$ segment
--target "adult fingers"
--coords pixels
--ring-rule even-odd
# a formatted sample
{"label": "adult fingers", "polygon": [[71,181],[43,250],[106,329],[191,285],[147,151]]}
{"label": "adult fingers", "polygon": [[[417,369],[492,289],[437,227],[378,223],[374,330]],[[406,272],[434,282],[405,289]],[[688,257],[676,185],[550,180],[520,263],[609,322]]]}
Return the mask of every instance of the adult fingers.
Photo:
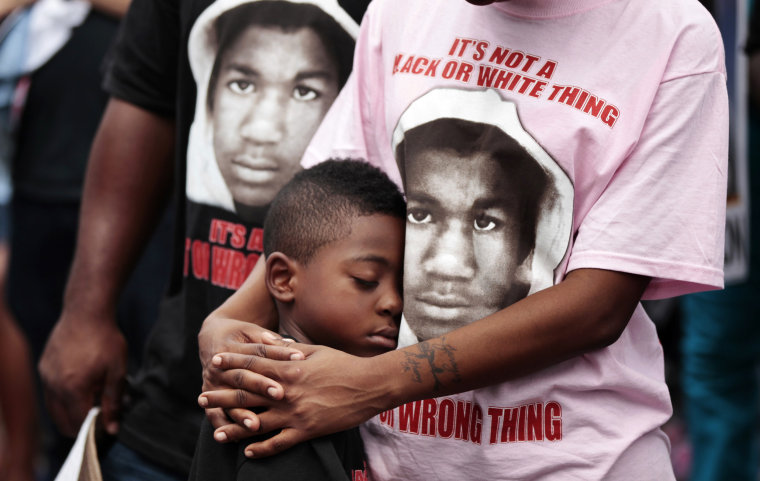
{"label": "adult fingers", "polygon": [[107,371],[101,402],[102,421],[107,432],[112,435],[117,435],[119,427],[119,418],[121,413],[122,401],[122,397],[124,390],[126,373],[119,367],[113,367]]}
{"label": "adult fingers", "polygon": [[286,428],[274,436],[262,441],[250,444],[246,447],[244,452],[247,458],[259,458],[268,457],[282,452],[297,444],[301,443],[309,438],[299,431],[291,428]]}
{"label": "adult fingers", "polygon": [[221,408],[229,410],[237,408],[264,407],[270,404],[269,399],[250,392],[244,389],[224,389],[204,392],[200,395],[198,400],[198,404],[205,409],[217,408]]}
{"label": "adult fingers", "polygon": [[240,343],[234,346],[234,352],[241,354],[255,356],[275,360],[281,360],[285,361],[292,360],[300,360],[304,359],[304,354],[300,349],[296,348],[294,342],[280,339],[272,338],[264,336],[264,340],[273,344],[251,343]]}
{"label": "adult fingers", "polygon": [[227,416],[223,408],[209,408],[205,410],[205,414],[207,418],[211,424],[215,429],[229,424],[233,424],[231,420]]}
{"label": "adult fingers", "polygon": [[89,409],[94,403],[94,392],[92,388],[83,384],[69,385],[62,380],[60,375],[56,376],[51,365],[43,359],[38,366],[43,382],[43,391],[46,407],[61,434],[68,437],[75,437]]}
{"label": "adult fingers", "polygon": [[[252,394],[271,399],[282,399],[284,396],[284,390],[281,384],[266,376],[250,370],[256,359],[260,359],[253,356],[247,356],[252,359],[251,363],[241,364],[248,367],[221,369],[213,369],[207,370],[204,376],[202,389],[204,393],[228,389],[238,389],[248,391]],[[251,407],[249,406],[241,405],[236,407]]]}
{"label": "adult fingers", "polygon": [[78,397],[66,397],[59,396],[46,390],[45,396],[47,408],[62,435],[69,437],[75,437],[84,419],[89,408],[92,404],[92,398],[88,401]]}
{"label": "adult fingers", "polygon": [[235,424],[229,424],[216,429],[213,436],[216,441],[221,443],[238,442],[256,435],[260,433],[253,431],[245,427]]}
{"label": "adult fingers", "polygon": [[228,418],[233,421],[236,425],[244,427],[251,432],[249,435],[255,434],[259,428],[259,419],[251,410],[242,408],[231,408],[225,410]]}
{"label": "adult fingers", "polygon": [[224,410],[220,408],[206,409],[206,415],[212,425],[215,429],[214,436],[215,440],[222,443],[239,441],[257,434],[259,426],[259,421],[257,415],[248,410],[242,409],[234,409]]}

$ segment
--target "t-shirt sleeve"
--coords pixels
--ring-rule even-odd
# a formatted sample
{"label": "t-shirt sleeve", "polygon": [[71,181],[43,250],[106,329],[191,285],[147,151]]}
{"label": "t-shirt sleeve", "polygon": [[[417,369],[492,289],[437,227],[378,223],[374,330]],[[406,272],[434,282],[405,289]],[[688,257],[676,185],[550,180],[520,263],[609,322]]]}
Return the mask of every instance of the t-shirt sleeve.
{"label": "t-shirt sleeve", "polygon": [[304,155],[302,163],[303,167],[309,167],[331,158],[348,158],[364,160],[384,170],[391,179],[401,186],[400,175],[390,148],[390,138],[385,126],[385,112],[381,29],[379,23],[379,16],[372,14],[377,3],[371,3],[362,22],[356,45],[352,73],[318,129]]}
{"label": "t-shirt sleeve", "polygon": [[673,78],[662,82],[652,104],[638,142],[621,165],[606,189],[582,221],[568,263],[568,270],[580,268],[600,268],[651,276],[652,280],[644,295],[644,299],[656,299],[722,287],[728,140],[728,103],[724,71],[717,70]]}
{"label": "t-shirt sleeve", "polygon": [[122,23],[117,41],[111,54],[111,58],[104,81],[104,86],[110,95],[160,115],[170,117],[174,116],[177,84],[177,71],[179,46],[180,42],[178,4],[177,0],[133,0],[127,14]]}

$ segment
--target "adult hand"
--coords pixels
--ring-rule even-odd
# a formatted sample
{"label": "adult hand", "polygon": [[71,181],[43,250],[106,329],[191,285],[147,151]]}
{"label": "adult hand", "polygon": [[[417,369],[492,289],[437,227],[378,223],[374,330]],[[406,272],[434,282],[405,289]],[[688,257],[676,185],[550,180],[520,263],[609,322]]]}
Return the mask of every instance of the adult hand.
{"label": "adult hand", "polygon": [[[198,335],[199,351],[200,360],[203,368],[203,391],[225,390],[238,387],[238,380],[227,374],[211,361],[219,352],[244,353],[251,354],[249,368],[253,368],[257,357],[279,360],[294,360],[303,359],[303,353],[292,347],[292,343],[283,339],[277,334],[253,323],[229,318],[222,314],[215,312],[206,319]],[[258,416],[246,408],[259,404],[228,404],[225,411],[218,407],[210,407],[206,409],[206,415],[215,428],[226,427],[214,437],[220,441],[237,440],[255,435],[259,428]],[[249,395],[259,398],[282,399],[284,390],[280,384],[250,370],[248,378]],[[200,407],[205,407],[200,397],[199,401]]]}
{"label": "adult hand", "polygon": [[51,334],[39,364],[39,370],[42,380],[48,409],[61,432],[68,436],[75,436],[89,409],[98,403],[101,407],[103,423],[108,433],[117,434],[127,363],[127,345],[113,318],[101,318],[94,316],[80,316],[64,313]]}
{"label": "adult hand", "polygon": [[[303,441],[356,426],[393,405],[386,378],[379,378],[377,364],[382,356],[370,358],[357,357],[323,346],[292,344],[307,356],[303,361],[280,361],[261,357],[253,353],[224,353],[214,356],[213,363],[219,380],[233,389],[202,393],[200,402],[210,408],[230,408],[240,406],[256,406],[267,408],[258,414],[258,426],[253,433],[263,433],[281,430],[278,434],[264,441],[248,445],[245,453],[250,457],[263,457],[273,455]],[[262,391],[261,377],[278,381],[278,389],[284,389],[284,396],[266,397]],[[218,428],[214,437],[237,441],[243,438],[240,430],[228,425]]]}

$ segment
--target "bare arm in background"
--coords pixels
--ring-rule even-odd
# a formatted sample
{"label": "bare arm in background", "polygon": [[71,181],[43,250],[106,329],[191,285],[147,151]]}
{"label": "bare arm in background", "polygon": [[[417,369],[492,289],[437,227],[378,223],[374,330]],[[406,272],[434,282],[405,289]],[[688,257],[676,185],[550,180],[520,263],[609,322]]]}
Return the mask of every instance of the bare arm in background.
{"label": "bare arm in background", "polygon": [[39,440],[37,426],[37,402],[35,392],[31,354],[27,341],[8,308],[5,298],[5,287],[8,257],[8,244],[4,243],[0,245],[0,412],[2,416],[0,439],[0,479],[7,481],[34,481],[34,468]]}
{"label": "bare arm in background", "polygon": [[120,292],[167,203],[172,189],[174,134],[174,122],[128,103],[113,98],[109,103],[93,144],[86,176],[75,256],[65,292],[63,312],[51,334],[39,365],[49,410],[62,432],[68,435],[74,435],[89,409],[96,404],[102,405],[104,424],[110,433],[117,433],[121,398],[126,370],[126,342],[116,323],[115,312]]}
{"label": "bare arm in background", "polygon": [[90,4],[96,9],[116,17],[119,18],[123,17],[126,13],[131,0],[89,0]]}

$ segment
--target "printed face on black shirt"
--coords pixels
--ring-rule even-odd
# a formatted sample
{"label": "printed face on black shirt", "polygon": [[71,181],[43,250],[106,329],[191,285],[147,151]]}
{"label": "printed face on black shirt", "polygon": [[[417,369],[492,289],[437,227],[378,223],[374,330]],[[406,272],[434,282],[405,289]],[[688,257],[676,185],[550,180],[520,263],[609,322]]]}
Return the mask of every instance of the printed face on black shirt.
{"label": "printed face on black shirt", "polygon": [[451,149],[427,149],[407,158],[405,165],[406,194],[408,203],[404,277],[405,317],[413,331],[421,340],[432,338],[487,316],[514,302],[526,294],[528,286],[518,273],[519,267],[530,262],[530,257],[519,256],[520,235],[518,179],[509,179],[500,164],[490,154],[479,152],[463,158]]}
{"label": "printed face on black shirt", "polygon": [[278,191],[300,168],[301,156],[325,114],[339,91],[337,67],[315,32],[309,28],[287,31],[274,27],[250,26],[224,52],[218,78],[213,91],[214,98],[212,116],[214,132],[213,147],[218,166],[238,209],[247,206],[257,207],[267,205]]}

